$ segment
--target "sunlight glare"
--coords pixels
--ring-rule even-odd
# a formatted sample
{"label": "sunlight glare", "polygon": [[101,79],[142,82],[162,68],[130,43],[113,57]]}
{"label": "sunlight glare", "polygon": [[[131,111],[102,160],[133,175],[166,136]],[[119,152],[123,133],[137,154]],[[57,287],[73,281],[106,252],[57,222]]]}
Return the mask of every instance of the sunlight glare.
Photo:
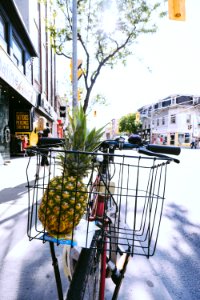
{"label": "sunlight glare", "polygon": [[116,17],[111,13],[113,12],[107,11],[105,12],[104,13],[102,22],[103,30],[103,31],[107,33],[111,33],[115,31],[116,25]]}
{"label": "sunlight glare", "polygon": [[108,34],[112,33],[116,30],[117,20],[118,12],[117,7],[115,1],[112,1],[112,4],[105,10],[104,10],[102,18],[102,27],[104,32]]}

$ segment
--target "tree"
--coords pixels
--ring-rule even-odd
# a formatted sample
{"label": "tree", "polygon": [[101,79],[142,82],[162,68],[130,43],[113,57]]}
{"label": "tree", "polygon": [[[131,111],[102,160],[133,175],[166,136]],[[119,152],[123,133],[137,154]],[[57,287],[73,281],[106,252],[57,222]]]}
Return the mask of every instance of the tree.
{"label": "tree", "polygon": [[[157,28],[152,19],[157,15],[162,17],[166,14],[162,9],[163,0],[149,0],[151,1],[140,0],[77,0],[77,22],[78,32],[77,37],[78,47],[78,51],[82,56],[83,64],[82,64],[84,84],[83,107],[84,111],[87,110],[92,90],[99,75],[103,67],[109,67],[113,68],[119,60],[125,65],[127,57],[133,54],[133,46],[137,39],[141,34],[152,33],[156,32]],[[63,55],[70,60],[72,56],[72,8],[71,1],[67,0],[43,0],[48,2],[54,7],[59,7],[59,18],[57,9],[53,13],[54,21],[47,23],[47,28],[50,32],[52,45],[58,55]],[[60,16],[60,11],[64,17],[63,20]]]}
{"label": "tree", "polygon": [[141,130],[141,122],[136,121],[136,115],[135,113],[131,113],[127,115],[122,117],[121,118],[119,122],[119,132],[125,132],[130,134],[133,133],[137,133],[140,128]]}

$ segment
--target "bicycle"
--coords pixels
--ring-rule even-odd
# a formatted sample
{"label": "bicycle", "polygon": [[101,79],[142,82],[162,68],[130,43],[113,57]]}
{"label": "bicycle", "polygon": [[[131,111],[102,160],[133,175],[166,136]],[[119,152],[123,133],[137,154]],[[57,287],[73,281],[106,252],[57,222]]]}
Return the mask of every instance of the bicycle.
{"label": "bicycle", "polygon": [[[105,141],[92,153],[72,151],[74,155],[88,155],[91,160],[91,169],[90,176],[86,179],[88,202],[84,217],[68,239],[61,239],[49,236],[44,227],[38,222],[37,210],[41,195],[46,189],[49,181],[58,171],[56,167],[56,153],[60,152],[67,156],[68,151],[48,147],[50,164],[49,169],[35,179],[33,185],[28,181],[29,200],[28,223],[27,233],[30,240],[37,239],[50,243],[50,247],[56,280],[59,300],[63,299],[63,294],[57,259],[55,256],[54,245],[66,244],[63,255],[66,267],[66,273],[70,281],[70,285],[67,293],[66,300],[96,299],[103,300],[105,295],[105,286],[106,278],[111,278],[114,285],[112,300],[117,299],[121,284],[125,274],[129,258],[134,255],[140,255],[149,257],[154,255],[156,249],[165,196],[167,168],[172,161],[179,163],[179,159],[163,154],[180,155],[180,147],[149,145],[143,146],[138,136],[130,142],[126,142],[122,139]],[[131,151],[137,149],[135,155],[119,154],[122,149]],[[35,148],[37,161],[41,159],[41,150]]]}

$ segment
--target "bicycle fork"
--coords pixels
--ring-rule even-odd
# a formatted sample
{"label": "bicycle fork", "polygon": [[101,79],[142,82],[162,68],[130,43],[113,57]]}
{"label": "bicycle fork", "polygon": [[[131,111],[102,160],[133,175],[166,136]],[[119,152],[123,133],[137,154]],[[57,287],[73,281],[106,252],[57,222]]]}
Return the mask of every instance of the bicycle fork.
{"label": "bicycle fork", "polygon": [[114,294],[113,292],[112,300],[116,300],[118,296],[119,291],[124,277],[129,260],[130,256],[129,250],[126,251],[128,252],[123,253],[117,262],[115,266],[110,260],[107,265],[108,265],[108,269],[110,269],[111,273],[111,278],[113,282],[115,285]]}
{"label": "bicycle fork", "polygon": [[112,300],[116,300],[124,277],[131,253],[130,255],[130,251],[129,247],[125,253],[120,253],[120,251],[118,251],[120,254],[120,258],[115,262],[111,261],[113,260],[107,258],[107,249],[108,239],[106,236],[103,242],[103,246],[101,258],[101,274],[100,285],[99,300],[104,300],[105,298],[105,282],[106,278],[111,277],[112,280],[115,285],[115,288],[112,296]]}

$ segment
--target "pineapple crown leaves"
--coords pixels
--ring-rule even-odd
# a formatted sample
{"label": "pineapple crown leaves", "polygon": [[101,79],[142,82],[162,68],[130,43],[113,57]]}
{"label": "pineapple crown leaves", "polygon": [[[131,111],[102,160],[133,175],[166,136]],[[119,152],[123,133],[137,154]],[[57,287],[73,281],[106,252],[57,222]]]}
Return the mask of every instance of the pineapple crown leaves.
{"label": "pineapple crown leaves", "polygon": [[[94,128],[90,131],[87,127],[87,117],[83,110],[82,106],[74,107],[72,116],[69,115],[69,124],[66,132],[65,139],[64,149],[67,151],[78,151],[93,152],[97,147],[100,143],[104,132],[104,127],[98,129]],[[76,176],[83,177],[87,174],[90,169],[92,164],[90,155],[84,153],[68,152],[65,157],[61,155],[60,157],[61,165],[63,169],[67,176]]]}
{"label": "pineapple crown leaves", "polygon": [[90,131],[87,127],[87,117],[83,110],[82,106],[78,107],[73,108],[73,116],[69,116],[69,124],[66,136],[65,137],[65,141],[66,141],[65,145],[67,149],[65,150],[73,150],[86,151],[90,152],[94,151],[96,147],[100,144],[100,141],[104,133],[104,126],[99,129],[94,128]]}

